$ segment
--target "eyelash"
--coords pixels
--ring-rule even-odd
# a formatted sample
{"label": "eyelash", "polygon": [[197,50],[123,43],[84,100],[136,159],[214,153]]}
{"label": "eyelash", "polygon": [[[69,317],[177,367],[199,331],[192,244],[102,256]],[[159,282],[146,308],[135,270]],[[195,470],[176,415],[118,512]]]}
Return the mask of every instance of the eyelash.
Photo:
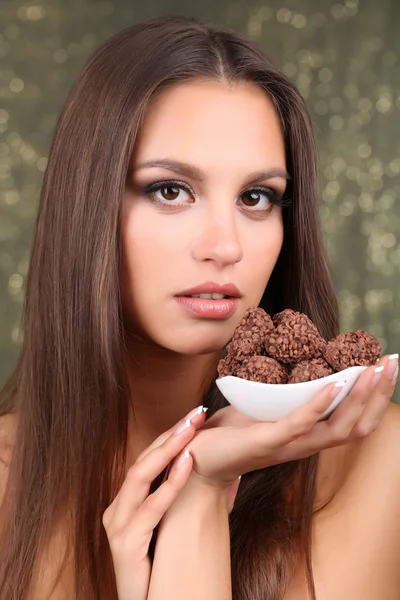
{"label": "eyelash", "polygon": [[[168,201],[163,201],[153,195],[155,192],[159,191],[164,187],[176,187],[185,191],[194,197],[194,191],[184,182],[170,179],[170,180],[157,181],[145,187],[141,192],[153,202],[163,208],[168,207],[167,210],[179,209],[191,205],[179,203],[169,204]],[[284,194],[283,196],[271,188],[263,186],[256,186],[244,191],[240,194],[251,192],[261,193],[267,196],[271,203],[270,208],[258,210],[244,207],[243,210],[252,214],[259,215],[263,215],[267,214],[271,211],[273,206],[280,206],[281,208],[285,208],[290,205],[290,199]]]}

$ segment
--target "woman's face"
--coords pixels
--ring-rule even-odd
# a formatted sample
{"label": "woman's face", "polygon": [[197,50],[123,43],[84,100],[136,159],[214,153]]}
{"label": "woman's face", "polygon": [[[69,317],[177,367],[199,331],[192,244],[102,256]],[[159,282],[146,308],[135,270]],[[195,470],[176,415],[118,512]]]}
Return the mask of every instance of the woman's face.
{"label": "woman's face", "polygon": [[[242,83],[233,87],[209,80],[198,80],[163,90],[148,110],[133,154],[123,205],[121,234],[123,253],[121,281],[124,310],[130,329],[155,345],[183,354],[204,354],[221,349],[228,341],[246,309],[259,303],[279,255],[283,239],[283,223],[279,201],[286,188],[286,167],[284,142],[279,122],[272,103],[266,94],[254,84]],[[236,286],[220,290],[227,298],[187,298],[191,295],[219,291],[211,284]]]}

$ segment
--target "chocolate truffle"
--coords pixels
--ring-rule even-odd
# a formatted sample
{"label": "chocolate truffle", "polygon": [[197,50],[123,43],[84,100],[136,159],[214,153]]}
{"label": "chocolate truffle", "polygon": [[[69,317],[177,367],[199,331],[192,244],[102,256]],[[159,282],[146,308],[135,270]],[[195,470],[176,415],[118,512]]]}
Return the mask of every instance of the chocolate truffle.
{"label": "chocolate truffle", "polygon": [[315,380],[325,377],[334,373],[334,371],[324,358],[320,357],[313,359],[302,361],[294,366],[289,374],[288,383],[297,383]]}
{"label": "chocolate truffle", "polygon": [[327,344],[324,352],[324,356],[327,361],[337,372],[353,366],[370,366],[375,364],[380,357],[382,349],[378,340],[369,333],[362,330],[358,330],[354,332],[347,332],[339,335]]}
{"label": "chocolate truffle", "polygon": [[288,378],[287,371],[284,366],[274,359],[264,356],[258,356],[256,355],[251,357],[243,363],[237,372],[237,376],[247,380],[271,384],[279,384],[286,383]]}
{"label": "chocolate truffle", "polygon": [[232,376],[236,376],[237,371],[241,365],[241,362],[236,360],[234,356],[228,354],[227,356],[223,358],[219,361],[217,369],[218,371],[219,377]]}
{"label": "chocolate truffle", "polygon": [[316,327],[306,315],[289,309],[286,309],[274,316],[273,321],[275,328],[268,336],[265,343],[265,350],[268,355],[283,363],[293,364],[305,360],[320,357],[326,345],[325,341],[321,336]]}
{"label": "chocolate truffle", "polygon": [[227,347],[228,354],[235,356],[236,359],[240,361],[253,355],[261,355],[264,351],[264,343],[267,336],[273,329],[274,327],[271,317],[260,307],[252,307],[247,310],[234,332],[231,341]]}

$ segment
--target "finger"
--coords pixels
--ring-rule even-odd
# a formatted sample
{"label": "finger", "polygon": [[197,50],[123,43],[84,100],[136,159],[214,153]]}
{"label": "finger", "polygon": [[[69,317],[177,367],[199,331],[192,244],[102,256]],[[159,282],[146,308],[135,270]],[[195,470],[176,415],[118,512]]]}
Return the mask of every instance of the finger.
{"label": "finger", "polygon": [[373,390],[359,419],[355,425],[353,431],[353,437],[364,437],[376,430],[385,412],[394,392],[396,381],[395,374],[398,367],[398,355],[392,355],[384,361],[384,369],[380,374],[380,378]]}
{"label": "finger", "polygon": [[327,420],[327,425],[328,429],[327,434],[332,441],[339,443],[343,443],[348,440],[353,428],[361,416],[370,397],[374,388],[377,384],[385,366],[379,365],[373,366],[365,370],[359,377],[349,393],[337,407]]}
{"label": "finger", "polygon": [[[186,484],[192,468],[192,460],[189,453],[184,453],[180,462],[168,481],[163,484],[152,494],[147,498],[141,507],[132,517],[125,527],[107,533],[109,542],[112,552],[117,578],[120,586],[130,590],[129,597],[134,598],[145,598],[147,593],[149,577],[147,558],[149,547],[153,532],[182,489]],[[123,581],[126,577],[126,567],[128,567],[130,576],[134,573],[135,577],[123,586]],[[122,571],[118,577],[118,570]]]}
{"label": "finger", "polygon": [[154,530],[177,497],[179,493],[186,484],[192,469],[193,463],[192,455],[186,450],[177,460],[174,466],[171,470],[168,478],[155,492],[147,497],[142,506],[134,516],[134,520],[138,523],[137,530],[139,529],[139,534],[145,534]]}
{"label": "finger", "polygon": [[[388,371],[388,357],[384,357],[378,366],[384,366],[385,372],[379,371],[381,378],[377,380],[374,366],[368,374],[366,370],[362,375],[365,382],[362,382],[360,377],[349,396],[343,402],[347,402],[353,392],[362,395],[365,391],[365,398],[358,400],[358,406],[361,406],[361,416],[353,422],[356,412],[348,411],[349,415],[343,410],[339,418],[339,406],[328,420],[317,422],[309,433],[293,442],[283,449],[280,457],[281,461],[285,462],[294,458],[304,458],[330,447],[338,446],[358,438],[367,436],[376,429],[386,409],[394,390],[395,382],[391,376],[392,371]],[[336,426],[332,427],[332,420],[336,418]],[[360,389],[362,384],[366,390]]]}
{"label": "finger", "polygon": [[[265,438],[264,447],[264,453],[266,444],[268,449],[280,447],[291,442],[308,433],[321,418],[324,413],[331,405],[334,400],[342,390],[345,382],[337,382],[325,386],[312,400],[301,406],[288,416],[274,423],[270,434]],[[253,426],[254,430],[256,431],[257,426]],[[259,433],[262,433],[262,425]],[[258,443],[259,437],[257,435],[257,442]]]}
{"label": "finger", "polygon": [[283,456],[285,448],[296,440],[306,436],[320,420],[323,415],[343,388],[345,382],[336,382],[327,385],[311,400],[297,409],[292,413],[286,417],[273,423],[259,423],[244,429],[243,434],[249,437],[244,441],[248,449],[248,456],[245,458],[253,461],[259,459],[260,463],[260,468],[264,465],[265,457],[271,454],[278,456]]}
{"label": "finger", "polygon": [[162,434],[148,447],[141,453],[137,459],[137,462],[146,456],[151,451],[157,447],[161,445],[180,427],[189,419],[196,430],[202,426],[204,422],[206,411],[209,409],[201,405],[191,411],[173,427],[168,430]]}
{"label": "finger", "polygon": [[194,436],[195,430],[188,419],[171,435],[161,445],[156,447],[138,462],[129,468],[127,474],[119,492],[113,502],[106,510],[103,516],[103,522],[105,526],[116,528],[124,527],[128,521],[143,503],[148,495],[151,484],[154,480],[182,450]]}

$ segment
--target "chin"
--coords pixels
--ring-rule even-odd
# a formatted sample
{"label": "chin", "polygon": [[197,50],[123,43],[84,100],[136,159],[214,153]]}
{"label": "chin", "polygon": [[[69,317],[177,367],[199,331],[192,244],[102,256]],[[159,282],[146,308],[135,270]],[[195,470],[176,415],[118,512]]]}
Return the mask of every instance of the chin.
{"label": "chin", "polygon": [[178,344],[175,342],[166,348],[178,354],[190,356],[205,355],[221,352],[225,344],[222,343],[214,344],[207,342],[202,343],[197,340],[190,342],[183,342]]}
{"label": "chin", "polygon": [[182,339],[177,339],[177,334],[171,340],[163,340],[163,347],[176,353],[184,355],[204,355],[221,352],[230,339],[231,333],[228,335],[221,335],[221,333],[218,335],[182,335]]}

